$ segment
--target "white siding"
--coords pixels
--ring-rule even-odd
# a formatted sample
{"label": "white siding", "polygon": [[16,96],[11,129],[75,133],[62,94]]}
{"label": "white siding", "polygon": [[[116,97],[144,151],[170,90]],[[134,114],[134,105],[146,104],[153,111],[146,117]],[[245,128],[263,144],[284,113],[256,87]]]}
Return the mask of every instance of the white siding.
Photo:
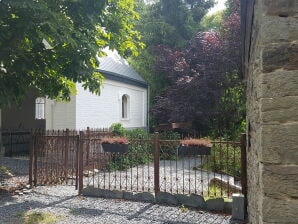
{"label": "white siding", "polygon": [[[84,90],[82,86],[78,84],[77,86],[76,109],[76,129],[84,129],[88,126],[92,128],[109,127],[113,123],[119,122],[123,124],[124,127],[129,128],[141,127],[143,128],[147,126],[147,90],[143,88],[121,83],[116,81],[106,80],[104,83],[100,96],[92,94],[88,91]],[[128,119],[121,119],[121,99],[123,94],[127,94],[129,97],[129,110]]]}
{"label": "white siding", "polygon": [[74,129],[76,128],[75,123],[76,125],[76,96],[72,96],[70,102],[59,102],[52,100],[47,99],[46,102],[45,111],[46,111],[45,115],[46,119],[46,129],[50,130],[51,129],[57,130],[62,129]]}

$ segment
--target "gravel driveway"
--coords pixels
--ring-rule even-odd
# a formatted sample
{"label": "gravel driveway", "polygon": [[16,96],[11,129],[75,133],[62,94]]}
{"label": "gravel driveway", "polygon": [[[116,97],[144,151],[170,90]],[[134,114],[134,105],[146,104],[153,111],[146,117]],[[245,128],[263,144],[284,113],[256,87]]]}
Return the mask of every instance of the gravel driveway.
{"label": "gravel driveway", "polygon": [[184,211],[178,207],[165,206],[141,202],[134,202],[122,200],[95,198],[77,196],[77,193],[72,186],[55,186],[49,187],[42,186],[34,189],[31,193],[19,196],[5,197],[0,198],[0,223],[15,224],[21,223],[16,215],[26,211],[50,212],[65,217],[57,223],[89,223],[87,224],[95,223],[99,224],[102,223],[107,224],[111,223],[115,224],[122,223],[182,223],[223,224],[232,223],[231,217],[226,215],[209,213],[202,211],[192,210]]}

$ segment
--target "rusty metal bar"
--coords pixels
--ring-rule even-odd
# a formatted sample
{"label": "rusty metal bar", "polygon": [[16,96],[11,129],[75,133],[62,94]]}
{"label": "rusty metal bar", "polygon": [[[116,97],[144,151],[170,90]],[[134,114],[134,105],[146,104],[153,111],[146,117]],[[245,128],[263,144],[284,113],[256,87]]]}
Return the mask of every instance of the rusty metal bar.
{"label": "rusty metal bar", "polygon": [[242,193],[247,199],[247,163],[246,146],[246,134],[242,134],[241,137],[240,141],[241,143],[241,179]]}
{"label": "rusty metal bar", "polygon": [[83,164],[84,162],[83,157],[84,153],[83,152],[84,138],[84,134],[81,130],[80,132],[80,136],[79,147],[79,165],[78,163],[79,170],[78,174],[79,178],[78,191],[79,196],[82,192],[83,188]]}
{"label": "rusty metal bar", "polygon": [[36,143],[35,142],[35,135],[33,129],[32,131],[30,144],[29,159],[29,184],[32,188],[33,184],[33,169],[34,153],[34,148]]}
{"label": "rusty metal bar", "polygon": [[75,189],[78,190],[79,174],[79,156],[80,140],[80,135],[77,135],[76,138],[76,159],[75,157],[76,165],[75,163],[76,174]]}
{"label": "rusty metal bar", "polygon": [[155,194],[159,192],[160,192],[160,163],[159,165],[160,159],[160,144],[159,133],[157,132],[155,132],[154,137],[154,190]]}

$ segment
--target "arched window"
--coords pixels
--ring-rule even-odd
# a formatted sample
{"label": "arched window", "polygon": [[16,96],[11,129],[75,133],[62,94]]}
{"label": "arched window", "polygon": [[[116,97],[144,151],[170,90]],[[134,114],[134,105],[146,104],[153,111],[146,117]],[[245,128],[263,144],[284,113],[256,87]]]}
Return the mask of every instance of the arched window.
{"label": "arched window", "polygon": [[35,119],[45,119],[45,99],[40,97],[38,97],[37,99],[36,97],[35,104]]}
{"label": "arched window", "polygon": [[129,99],[128,95],[122,95],[122,119],[127,119],[128,117],[128,99],[129,101],[128,97]]}

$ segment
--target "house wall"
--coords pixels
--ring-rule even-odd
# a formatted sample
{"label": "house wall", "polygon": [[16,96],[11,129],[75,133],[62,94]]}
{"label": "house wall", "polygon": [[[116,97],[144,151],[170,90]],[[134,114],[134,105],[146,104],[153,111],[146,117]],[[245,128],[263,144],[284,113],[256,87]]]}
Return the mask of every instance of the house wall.
{"label": "house wall", "polygon": [[[112,123],[121,122],[125,128],[145,128],[147,125],[147,90],[143,88],[110,80],[105,80],[100,96],[96,95],[84,90],[81,85],[77,85],[78,94],[76,99],[77,104],[76,115],[76,129],[84,129],[88,126],[92,128],[109,127]],[[123,94],[127,94],[129,97],[129,115],[128,119],[121,119],[121,98]]]}
{"label": "house wall", "polygon": [[3,129],[22,129],[45,128],[45,121],[43,120],[39,120],[35,119],[35,99],[37,98],[38,94],[34,91],[31,90],[26,94],[24,99],[21,105],[13,105],[9,107],[3,108],[2,107],[1,118],[2,123],[1,125]]}
{"label": "house wall", "polygon": [[76,96],[72,96],[70,102],[58,102],[54,100],[51,100],[47,99],[46,102],[46,110],[45,114],[46,122],[46,129],[49,130],[54,129],[52,130],[72,129],[76,129]]}
{"label": "house wall", "polygon": [[298,0],[255,0],[249,68],[247,79],[247,110],[248,132],[248,145],[247,149],[248,161],[248,203],[249,223],[260,224],[297,224],[298,192],[298,18]]}

